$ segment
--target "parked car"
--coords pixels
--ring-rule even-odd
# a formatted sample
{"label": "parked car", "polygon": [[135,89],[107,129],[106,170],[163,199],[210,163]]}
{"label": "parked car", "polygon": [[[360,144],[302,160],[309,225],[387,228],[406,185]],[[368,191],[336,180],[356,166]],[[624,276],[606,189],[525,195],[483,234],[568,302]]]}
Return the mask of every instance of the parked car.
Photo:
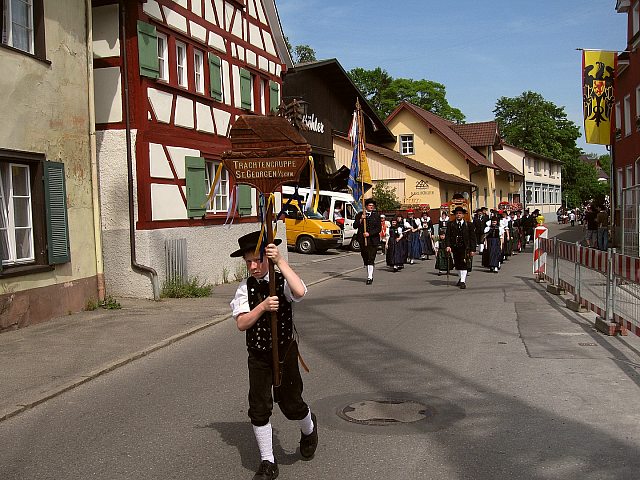
{"label": "parked car", "polygon": [[[360,246],[357,240],[356,231],[354,224],[356,214],[362,210],[360,203],[355,200],[352,195],[348,193],[320,190],[319,195],[319,212],[324,218],[332,221],[338,225],[343,231],[343,246],[347,246],[356,251],[360,251]],[[295,194],[295,187],[282,186],[283,202]],[[309,192],[309,188],[299,188],[298,191],[302,205],[306,202]]]}
{"label": "parked car", "polygon": [[287,245],[296,248],[297,251],[304,254],[310,254],[316,251],[323,252],[331,248],[339,248],[342,244],[342,230],[335,223],[325,219],[321,214],[313,212],[302,212],[297,203],[292,203],[288,205],[283,205],[284,220],[286,228]]}

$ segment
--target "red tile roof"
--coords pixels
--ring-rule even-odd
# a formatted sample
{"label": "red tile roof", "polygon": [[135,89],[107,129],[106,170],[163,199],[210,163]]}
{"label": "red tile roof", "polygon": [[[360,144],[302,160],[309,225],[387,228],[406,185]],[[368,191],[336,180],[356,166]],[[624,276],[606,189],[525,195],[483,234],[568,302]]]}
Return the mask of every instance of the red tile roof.
{"label": "red tile roof", "polygon": [[451,125],[450,128],[455,132],[470,145],[473,147],[496,146],[500,141],[498,130],[498,124],[494,121],[490,121],[486,122],[482,122],[456,125],[458,124]]}
{"label": "red tile roof", "polygon": [[421,119],[430,128],[435,129],[438,133],[464,156],[467,161],[477,166],[483,166],[489,168],[495,168],[493,164],[478,152],[457,133],[452,128],[455,124],[419,107],[407,102],[402,102],[389,116],[385,121],[386,124],[404,108],[412,112]]}
{"label": "red tile roof", "polygon": [[496,167],[501,170],[516,175],[524,177],[523,173],[516,168],[509,162],[500,155],[494,151],[493,156],[494,163]]}
{"label": "red tile roof", "polygon": [[375,153],[402,164],[412,170],[443,182],[460,185],[475,186],[475,184],[465,179],[452,174],[448,174],[429,166],[400,154],[394,150],[371,144],[366,144],[366,149]]}

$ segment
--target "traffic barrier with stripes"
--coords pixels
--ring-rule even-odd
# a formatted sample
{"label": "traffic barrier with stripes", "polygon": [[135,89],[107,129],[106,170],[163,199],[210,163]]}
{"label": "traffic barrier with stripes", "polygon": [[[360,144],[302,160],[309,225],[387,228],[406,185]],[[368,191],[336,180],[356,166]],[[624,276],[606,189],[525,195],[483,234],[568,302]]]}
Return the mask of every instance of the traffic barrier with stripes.
{"label": "traffic barrier with stripes", "polygon": [[[628,329],[640,337],[640,258],[617,254],[614,249],[603,251],[555,239],[540,238],[535,248],[541,251],[534,256],[534,274],[574,295],[575,302],[598,315],[604,323],[615,322],[619,327],[618,332],[624,335]],[[547,254],[551,256],[551,269],[544,268],[539,259],[545,258]]]}
{"label": "traffic barrier with stripes", "polygon": [[535,227],[534,242],[534,254],[533,271],[534,275],[538,274],[538,278],[545,277],[547,256],[547,253],[544,248],[541,247],[541,242],[543,239],[547,239],[548,231],[547,227],[541,226]]}

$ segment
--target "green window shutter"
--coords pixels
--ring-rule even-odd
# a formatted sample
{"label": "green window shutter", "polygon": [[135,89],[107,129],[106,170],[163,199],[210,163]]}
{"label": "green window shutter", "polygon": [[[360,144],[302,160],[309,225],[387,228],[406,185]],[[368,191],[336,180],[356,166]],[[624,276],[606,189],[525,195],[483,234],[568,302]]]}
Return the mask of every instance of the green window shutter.
{"label": "green window shutter", "polygon": [[247,216],[251,215],[252,207],[252,202],[251,187],[248,185],[244,185],[240,184],[238,187],[238,211],[241,216]]}
{"label": "green window shutter", "polygon": [[206,205],[205,205],[207,193],[206,189],[205,162],[204,158],[200,157],[195,157],[185,156],[185,169],[187,208],[188,218],[198,218],[204,216],[206,212]]}
{"label": "green window shutter", "polygon": [[158,41],[157,38],[156,27],[141,21],[137,21],[139,61],[140,75],[156,79],[159,77]]}
{"label": "green window shutter", "polygon": [[249,71],[240,67],[240,79],[241,101],[241,108],[245,109],[250,110],[252,102],[251,99],[252,92],[251,83],[251,75]]}
{"label": "green window shutter", "polygon": [[212,53],[209,53],[208,58],[209,67],[210,85],[210,93],[211,97],[220,102],[222,101],[222,82],[221,61],[220,57],[217,56]]}
{"label": "green window shutter", "polygon": [[48,260],[50,264],[60,264],[70,262],[70,251],[68,221],[68,215],[66,201],[65,176],[64,167],[64,163],[45,161],[43,178],[44,184],[47,236]]}
{"label": "green window shutter", "polygon": [[279,106],[279,88],[280,88],[279,84],[271,80],[269,84],[270,86],[270,112],[276,112]]}

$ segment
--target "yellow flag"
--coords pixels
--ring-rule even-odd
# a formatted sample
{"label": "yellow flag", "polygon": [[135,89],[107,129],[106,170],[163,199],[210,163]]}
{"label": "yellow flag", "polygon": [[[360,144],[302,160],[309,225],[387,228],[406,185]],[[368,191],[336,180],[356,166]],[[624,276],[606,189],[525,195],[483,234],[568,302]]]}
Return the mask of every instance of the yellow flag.
{"label": "yellow flag", "polygon": [[[613,128],[611,116],[613,112],[614,98],[614,80],[616,64],[616,52],[585,50],[583,54],[583,108],[586,143],[609,145],[613,142],[611,136]],[[621,127],[616,125],[615,129]]]}

